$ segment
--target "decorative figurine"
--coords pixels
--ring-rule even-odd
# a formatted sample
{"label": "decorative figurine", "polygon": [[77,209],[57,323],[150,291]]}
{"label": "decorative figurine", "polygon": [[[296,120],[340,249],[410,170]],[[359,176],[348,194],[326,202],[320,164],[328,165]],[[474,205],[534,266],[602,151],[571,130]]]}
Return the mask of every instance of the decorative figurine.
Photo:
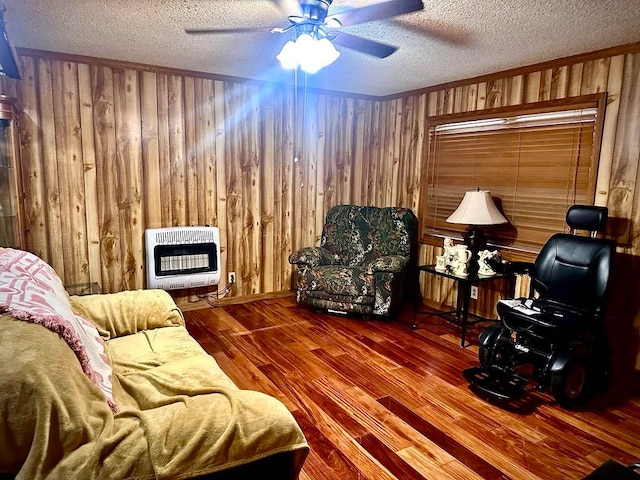
{"label": "decorative figurine", "polygon": [[483,277],[492,276],[496,273],[485,261],[487,259],[492,259],[500,260],[501,256],[497,250],[483,250],[479,252],[478,266],[479,265],[478,271],[478,275]]}
{"label": "decorative figurine", "polygon": [[472,257],[471,251],[463,244],[454,244],[453,238],[445,237],[443,243],[443,255],[436,257],[436,261],[435,270],[442,272],[448,272],[460,276],[468,276],[468,265]]}

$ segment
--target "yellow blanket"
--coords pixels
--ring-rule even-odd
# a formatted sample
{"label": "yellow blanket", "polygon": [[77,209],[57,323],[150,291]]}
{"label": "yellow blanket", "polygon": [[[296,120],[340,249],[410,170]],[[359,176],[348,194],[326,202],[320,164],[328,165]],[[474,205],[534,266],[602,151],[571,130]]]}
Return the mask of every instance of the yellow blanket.
{"label": "yellow blanket", "polygon": [[293,452],[293,476],[299,471],[308,450],[304,436],[290,413],[281,402],[263,393],[239,390],[187,332],[180,312],[167,292],[152,290],[71,298],[75,311],[94,322],[107,340],[107,349],[113,368],[113,394],[121,412],[113,414],[100,391],[83,373],[77,358],[61,338],[41,326],[18,321],[9,316],[0,317],[0,472],[19,472],[18,478],[30,479],[47,478],[131,478],[141,479],[162,478],[181,479],[217,471],[281,452]]}

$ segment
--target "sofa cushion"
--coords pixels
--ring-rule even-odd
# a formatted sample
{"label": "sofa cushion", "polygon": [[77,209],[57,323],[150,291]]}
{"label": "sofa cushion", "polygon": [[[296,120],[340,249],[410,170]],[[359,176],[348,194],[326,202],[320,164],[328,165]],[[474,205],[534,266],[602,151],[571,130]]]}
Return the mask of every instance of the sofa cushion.
{"label": "sofa cushion", "polygon": [[60,279],[51,266],[30,252],[0,247],[0,276],[2,280],[0,287],[0,312],[10,312],[14,318],[38,324],[60,335],[76,355],[84,372],[102,391],[112,409],[117,412],[117,407],[113,401],[111,368],[104,350],[104,343],[95,325],[75,313],[72,308],[67,294]]}
{"label": "sofa cushion", "polygon": [[171,296],[165,290],[154,289],[148,290],[125,291],[112,294],[108,294],[77,296],[70,297],[72,306],[77,313],[90,320],[96,325],[105,340],[149,329],[153,329],[168,326],[184,326],[184,319],[182,313],[176,305]]}
{"label": "sofa cushion", "polygon": [[[145,435],[137,418],[127,414],[114,416],[98,387],[84,374],[76,357],[63,339],[55,333],[39,325],[20,321],[6,314],[0,317],[0,419],[0,472],[20,472],[17,478],[33,479],[42,478],[152,478],[153,467]],[[117,382],[114,382],[114,393],[117,399],[123,397],[117,394]]]}
{"label": "sofa cushion", "polygon": [[238,389],[234,384],[215,362],[190,335],[184,327],[169,327],[142,331],[136,334],[121,336],[108,341],[107,346],[113,365],[114,373],[124,396],[123,401],[132,408],[147,410],[166,404],[166,399],[175,395],[192,395],[208,392],[208,387],[203,390],[199,390],[202,385],[214,385],[234,390]]}
{"label": "sofa cushion", "polygon": [[184,327],[165,327],[108,340],[107,344],[113,363],[114,373],[124,398],[118,397],[124,415],[135,416],[146,433],[150,454],[159,478],[173,478],[186,464],[192,473],[206,473],[260,459],[272,454],[305,448],[306,444],[301,432],[291,424],[291,414],[281,402],[263,393],[239,389],[190,335]]}
{"label": "sofa cushion", "polygon": [[[74,313],[64,292],[54,298],[62,301],[52,314],[68,309],[72,316],[84,315],[96,323],[106,341],[104,348],[113,365],[113,398],[121,409],[114,414],[97,385],[84,373],[76,355],[58,334],[38,324],[16,319],[15,315],[0,315],[0,473],[27,479],[52,478],[131,479],[185,479],[209,474],[284,454],[290,461],[281,473],[292,479],[296,477],[308,452],[308,446],[302,432],[289,411],[279,400],[262,393],[238,389],[215,362],[187,332],[181,312],[167,293],[160,289],[73,298]],[[6,276],[0,275],[0,288],[19,294],[30,289],[29,281],[37,284],[42,271],[49,280],[58,276],[44,268],[38,269],[22,287],[7,285]]]}

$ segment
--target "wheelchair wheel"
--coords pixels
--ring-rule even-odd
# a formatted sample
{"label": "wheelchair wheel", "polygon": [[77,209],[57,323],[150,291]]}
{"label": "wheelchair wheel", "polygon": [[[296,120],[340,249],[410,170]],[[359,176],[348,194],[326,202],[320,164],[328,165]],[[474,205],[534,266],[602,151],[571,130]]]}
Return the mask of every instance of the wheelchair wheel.
{"label": "wheelchair wheel", "polygon": [[482,343],[479,346],[478,354],[479,362],[482,367],[490,366],[500,364],[505,354],[505,348],[499,342],[500,336],[503,334],[501,330],[497,335],[492,335],[494,338],[486,344]]}
{"label": "wheelchair wheel", "polygon": [[581,405],[587,402],[591,394],[589,373],[585,363],[577,360],[572,360],[563,368],[559,371],[551,373],[551,391],[558,404],[563,407],[568,408]]}
{"label": "wheelchair wheel", "polygon": [[495,351],[495,345],[489,346],[484,346],[480,345],[478,350],[479,360],[480,365],[483,367],[491,365],[494,363]]}

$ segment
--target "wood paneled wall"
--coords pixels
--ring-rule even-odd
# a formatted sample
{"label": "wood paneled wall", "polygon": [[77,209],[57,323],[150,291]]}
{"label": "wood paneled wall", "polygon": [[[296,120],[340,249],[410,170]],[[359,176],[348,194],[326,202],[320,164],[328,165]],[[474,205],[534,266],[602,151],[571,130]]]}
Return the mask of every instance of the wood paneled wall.
{"label": "wood paneled wall", "polygon": [[[608,93],[596,191],[596,204],[609,206],[609,235],[616,240],[618,252],[613,272],[609,311],[614,340],[624,345],[618,351],[628,351],[630,356],[635,357],[635,367],[640,370],[640,78],[640,45],[636,44],[607,52],[552,62],[546,64],[443,86],[427,90],[427,122],[429,117],[447,114],[458,114],[527,103],[554,100],[603,92]],[[452,282],[432,279],[423,283],[425,298],[433,304],[450,304],[455,300]],[[479,301],[471,307],[485,315],[491,312],[499,294],[499,290],[481,293]],[[426,263],[435,263],[435,255],[440,253],[439,248],[429,245],[421,245],[421,260]],[[517,290],[524,293],[528,287],[528,282],[519,282]]]}
{"label": "wood paneled wall", "polygon": [[[623,291],[631,298],[639,298],[637,275],[640,250],[639,146],[640,142],[640,44],[417,91],[395,98],[370,99],[276,86],[112,62],[29,51],[20,54],[24,80],[0,82],[2,93],[19,98],[23,106],[22,139],[23,180],[26,192],[27,248],[47,259],[68,283],[99,282],[106,292],[144,287],[143,232],[148,227],[206,224],[221,227],[223,272],[236,271],[238,282],[232,296],[245,296],[291,289],[293,268],[286,261],[291,250],[318,242],[327,209],[339,203],[406,206],[419,213],[421,168],[426,150],[425,137],[429,117],[604,92],[608,93],[596,202],[609,206],[620,254],[626,256]],[[451,284],[442,281],[422,281],[426,300],[435,304],[451,304],[456,294]],[[421,262],[433,262],[438,246],[421,245]],[[481,295],[480,311],[492,309],[496,295]],[[628,312],[639,327],[637,299]]]}
{"label": "wood paneled wall", "polygon": [[21,128],[23,177],[27,226],[26,247],[52,264],[66,284],[99,282],[104,293],[145,287],[144,230],[153,226],[214,225],[221,229],[223,281],[228,271],[236,271],[237,283],[231,295],[242,296],[292,289],[292,269],[287,260],[291,250],[318,242],[327,209],[338,203],[417,206],[421,144],[426,106],[426,94],[384,102],[299,90],[266,84],[242,83],[96,60],[83,61],[67,56],[33,52],[20,54],[22,81],[3,79],[0,85],[3,94],[19,97],[24,110]]}
{"label": "wood paneled wall", "polygon": [[[606,92],[607,98],[596,198],[596,204],[609,206],[611,217],[629,221],[616,223],[618,229],[610,232],[624,251],[640,256],[640,241],[637,234],[637,225],[640,218],[640,193],[635,188],[639,178],[638,160],[640,153],[640,51],[640,46],[636,46],[636,51],[587,61],[565,64],[558,62],[540,70],[526,69],[525,73],[507,72],[503,77],[497,74],[486,80],[462,82],[428,91],[428,117],[449,114],[470,113],[492,108],[514,106],[526,103],[565,99],[571,97]],[[636,224],[636,235],[632,226]]]}

